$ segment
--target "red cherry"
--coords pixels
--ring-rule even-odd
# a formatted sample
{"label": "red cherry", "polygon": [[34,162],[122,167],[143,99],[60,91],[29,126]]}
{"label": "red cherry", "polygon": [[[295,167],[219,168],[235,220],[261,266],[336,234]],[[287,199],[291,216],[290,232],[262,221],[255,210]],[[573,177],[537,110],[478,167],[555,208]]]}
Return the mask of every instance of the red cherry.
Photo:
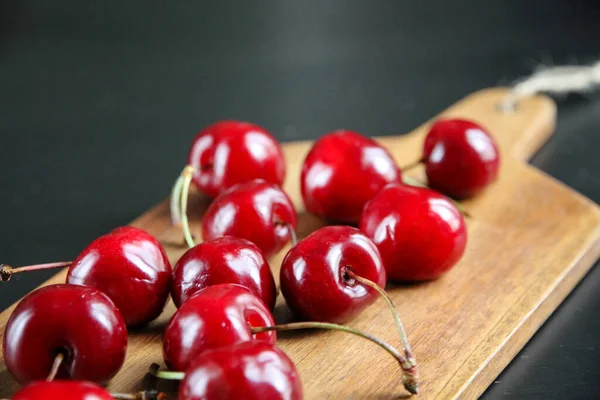
{"label": "red cherry", "polygon": [[105,294],[94,288],[63,284],[45,287],[31,292],[19,303],[8,320],[3,340],[3,353],[7,369],[16,380],[22,384],[37,380],[44,379],[49,375],[57,355],[61,354],[65,357],[58,371],[57,377],[103,382],[108,381],[118,372],[124,362],[127,344],[127,332],[124,321],[114,304]]}
{"label": "red cherry", "polygon": [[388,183],[401,183],[401,172],[393,158],[385,148],[373,140],[351,131],[339,130],[325,135],[315,142],[304,162],[301,175],[301,186],[302,194],[307,210],[326,220],[354,224],[358,223],[362,209],[365,203],[374,197],[376,193]]}
{"label": "red cherry", "polygon": [[258,246],[266,256],[274,255],[289,241],[292,236],[291,230],[296,230],[297,216],[292,202],[280,187],[261,180],[255,180],[242,184],[236,185],[216,198],[210,206],[204,216],[202,226],[203,237],[205,241],[211,241],[224,236],[232,236],[249,240]]}
{"label": "red cherry", "polygon": [[121,227],[93,241],[73,262],[68,272],[67,283],[95,287],[108,295],[118,308],[129,326],[146,324],[159,316],[165,306],[171,288],[172,276],[171,266],[164,250],[161,245],[154,237],[142,230],[132,227]]}
{"label": "red cherry", "polygon": [[271,309],[275,307],[276,293],[276,288],[273,276],[266,258],[256,245],[244,239],[226,236],[215,240],[199,244],[187,251],[177,263],[174,269],[174,281],[172,291],[172,297],[177,307],[181,306],[186,300],[203,288],[217,284],[228,283],[239,284],[248,288],[257,296]]}
{"label": "red cherry", "polygon": [[73,400],[113,400],[113,397],[103,388],[93,383],[81,381],[55,381],[49,382],[43,381],[39,381],[30,384],[19,391],[12,397],[12,400],[46,400],[50,399]]}
{"label": "red cherry", "polygon": [[372,200],[365,206],[360,223],[360,229],[370,237],[378,247],[386,269],[388,279],[400,281],[414,281],[435,279],[454,266],[460,259],[464,252],[467,240],[467,232],[463,216],[450,200],[442,195],[428,189],[399,184],[387,186]]}
{"label": "red cherry", "polygon": [[346,226],[328,226],[317,230],[302,240],[288,252],[282,264],[280,277],[282,294],[291,310],[301,319],[334,322],[342,322],[350,319],[378,299],[378,292],[348,276],[348,270],[381,286],[385,286],[386,276],[382,261],[377,248],[369,238],[357,229]]}
{"label": "red cherry", "polygon": [[220,121],[209,126],[200,132],[194,140],[188,158],[188,164],[193,166],[195,170],[193,179],[198,188],[210,197],[215,197],[223,191],[236,184],[259,178],[274,184],[281,185],[285,177],[285,162],[282,149],[277,140],[262,127],[247,122],[231,121]]}
{"label": "red cherry", "polygon": [[267,343],[253,342],[246,342],[224,347],[208,351],[198,356],[186,371],[186,375],[180,386],[179,393],[179,400],[211,400],[226,399],[267,400],[301,400],[303,396],[302,386],[299,374],[294,364],[283,351]]}
{"label": "red cherry", "polygon": [[500,155],[499,150],[493,138],[485,129],[471,121],[459,119],[446,119],[435,122],[425,139],[423,156],[429,187],[455,198],[468,198],[478,193],[495,180],[498,174],[500,162]]}
{"label": "red cherry", "polygon": [[196,356],[210,349],[242,342],[255,340],[274,343],[277,335],[273,332],[262,333],[254,335],[250,327],[270,326],[274,324],[273,317],[265,304],[248,289],[242,286],[233,284],[221,284],[208,287],[198,292],[184,303],[173,316],[167,326],[163,340],[163,355],[166,363],[171,370],[181,371],[185,370]]}
{"label": "red cherry", "polygon": [[34,382],[21,389],[12,398],[12,400],[46,400],[50,399],[71,400],[108,400],[119,399],[142,400],[156,400],[167,399],[164,394],[151,390],[130,394],[112,394],[101,387],[93,383],[84,381],[61,381],[40,381]]}

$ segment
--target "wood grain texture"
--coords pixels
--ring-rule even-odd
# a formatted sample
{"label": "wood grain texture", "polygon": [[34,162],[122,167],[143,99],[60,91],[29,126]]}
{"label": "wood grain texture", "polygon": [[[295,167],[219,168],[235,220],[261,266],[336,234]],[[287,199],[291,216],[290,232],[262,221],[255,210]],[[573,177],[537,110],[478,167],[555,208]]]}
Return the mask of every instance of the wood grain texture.
{"label": "wood grain texture", "polygon": [[[600,213],[597,205],[524,162],[546,141],[554,128],[555,105],[545,97],[525,98],[514,113],[500,112],[495,105],[507,94],[506,89],[488,89],[469,96],[441,114],[472,119],[486,126],[499,142],[503,157],[499,181],[484,194],[465,203],[465,208],[474,216],[468,220],[469,241],[464,257],[454,269],[437,281],[388,288],[403,317],[422,374],[421,399],[475,398],[482,393],[588,270],[600,254]],[[279,344],[296,363],[302,376],[307,399],[380,398],[404,398],[398,367],[386,353],[359,339],[335,332],[305,332],[301,334],[280,335]],[[142,331],[131,333],[126,365],[108,387],[123,392],[154,383],[145,373],[151,362],[162,362],[160,334],[175,308],[170,304],[158,321]],[[288,172],[285,188],[293,199],[299,213],[299,236],[303,237],[323,224],[304,210],[299,190],[299,172],[310,142],[285,143]],[[171,261],[175,262],[184,251],[181,232],[169,226],[168,204],[161,203],[131,223],[157,236],[165,245]],[[364,312],[352,325],[375,334],[399,346],[393,322],[381,299]],[[429,122],[407,135],[383,137],[378,140],[388,147],[402,166],[418,158]],[[192,229],[199,237],[201,216],[209,201],[194,192],[190,201]],[[0,362],[0,397],[7,397],[18,388]],[[279,323],[290,320],[289,313],[280,297],[275,314]],[[270,261],[276,275],[285,250]],[[14,305],[0,315],[0,326],[2,330]],[[49,280],[46,284],[64,281],[64,272]],[[414,170],[411,175],[424,180],[422,170]]]}

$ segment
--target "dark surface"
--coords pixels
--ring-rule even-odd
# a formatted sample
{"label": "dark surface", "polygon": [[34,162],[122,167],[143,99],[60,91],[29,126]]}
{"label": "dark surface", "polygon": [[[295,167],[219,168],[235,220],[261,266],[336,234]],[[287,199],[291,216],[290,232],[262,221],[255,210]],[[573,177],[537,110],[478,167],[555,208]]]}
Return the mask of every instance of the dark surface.
{"label": "dark surface", "polygon": [[[219,118],[246,119],[263,125],[283,140],[314,138],[330,130],[345,127],[369,134],[406,132],[473,90],[508,83],[530,72],[537,63],[554,64],[589,61],[600,54],[600,7],[593,1],[510,1],[494,2],[406,1],[348,2],[302,1],[221,2],[205,6],[198,2],[44,2],[0,0],[0,261],[17,265],[73,258],[90,240],[116,226],[126,223],[165,197],[184,162],[190,140],[201,127]],[[596,267],[489,389],[484,398],[597,398],[600,388],[600,268]],[[556,136],[535,156],[533,163],[599,203],[600,97],[588,95],[559,99],[559,123]],[[11,284],[0,286],[0,309],[8,306],[52,274],[42,273],[15,278]]]}

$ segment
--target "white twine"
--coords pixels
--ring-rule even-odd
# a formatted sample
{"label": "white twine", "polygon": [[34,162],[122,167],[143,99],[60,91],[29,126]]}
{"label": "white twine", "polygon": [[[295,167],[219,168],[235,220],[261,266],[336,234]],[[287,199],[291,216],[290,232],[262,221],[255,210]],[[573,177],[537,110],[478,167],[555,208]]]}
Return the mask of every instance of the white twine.
{"label": "white twine", "polygon": [[510,94],[504,102],[500,106],[501,110],[512,111],[517,107],[519,98],[539,93],[560,94],[564,94],[573,92],[582,93],[588,92],[595,89],[600,83],[600,60],[594,64],[585,66],[563,66],[549,67],[538,70],[530,76],[518,82],[514,85]]}

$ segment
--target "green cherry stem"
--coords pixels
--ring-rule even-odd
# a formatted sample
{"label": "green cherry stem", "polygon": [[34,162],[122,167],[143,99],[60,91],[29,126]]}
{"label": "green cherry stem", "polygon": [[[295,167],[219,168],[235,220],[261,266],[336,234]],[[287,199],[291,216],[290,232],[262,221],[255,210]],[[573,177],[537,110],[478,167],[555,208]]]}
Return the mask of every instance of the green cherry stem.
{"label": "green cherry stem", "polygon": [[427,160],[425,160],[422,158],[421,158],[407,165],[400,167],[401,171],[407,171],[414,168],[419,165],[425,162]]}
{"label": "green cherry stem", "polygon": [[160,379],[169,380],[183,380],[185,376],[185,372],[173,371],[161,371],[158,364],[152,364],[149,369],[149,373],[154,376]]}
{"label": "green cherry stem", "polygon": [[424,188],[428,188],[428,186],[424,183],[416,179],[409,176],[402,176],[402,180],[404,184],[412,186],[420,187]]}
{"label": "green cherry stem", "polygon": [[55,356],[50,372],[47,377],[46,381],[50,382],[54,380],[62,363],[64,359],[64,353],[60,352]]}
{"label": "green cherry stem", "polygon": [[187,214],[187,207],[189,194],[189,190],[195,170],[193,166],[187,165],[184,169],[182,173],[183,181],[181,191],[180,207],[181,215],[180,213],[182,227],[184,235],[186,242],[190,248],[194,247],[195,243],[191,234]]}
{"label": "green cherry stem", "polygon": [[281,226],[285,226],[290,235],[290,239],[292,244],[292,247],[296,245],[298,242],[297,235],[295,230],[293,226],[288,222],[283,221],[276,217],[275,219],[274,217],[274,224],[277,225]]}
{"label": "green cherry stem", "polygon": [[401,342],[403,346],[406,357],[410,364],[416,367],[416,360],[412,352],[405,329],[401,320],[400,315],[392,300],[384,289],[376,283],[366,278],[357,275],[350,267],[346,267],[344,273],[349,279],[353,279],[364,285],[376,290],[386,302],[392,314]]}
{"label": "green cherry stem", "polygon": [[298,242],[296,231],[290,223],[286,223],[286,226],[290,234],[292,245],[293,246],[295,246]]}
{"label": "green cherry stem", "polygon": [[[416,179],[409,176],[402,176],[403,183],[407,185],[412,186],[420,187],[430,189],[426,184]],[[472,218],[472,215],[464,208],[462,204],[455,200],[451,198],[446,196],[454,205],[458,210],[463,215],[468,218]]]}
{"label": "green cherry stem", "polygon": [[111,393],[111,397],[117,400],[167,400],[168,396],[164,393],[153,390],[145,390],[140,392],[128,394],[118,393]]}
{"label": "green cherry stem", "polygon": [[411,394],[418,394],[418,373],[416,365],[411,364],[397,349],[380,339],[374,336],[347,326],[337,324],[322,322],[296,322],[292,323],[271,326],[255,327],[250,328],[252,333],[255,334],[271,331],[287,331],[307,329],[322,329],[342,331],[368,340],[377,345],[394,357],[399,364],[403,372],[402,379],[404,386]]}
{"label": "green cherry stem", "polygon": [[62,262],[57,262],[24,266],[15,268],[5,264],[0,264],[0,282],[5,282],[9,281],[14,274],[25,272],[58,268],[67,267],[71,265],[73,261],[64,261]]}
{"label": "green cherry stem", "polygon": [[181,215],[179,207],[180,204],[181,194],[184,179],[181,173],[177,179],[173,187],[171,192],[170,203],[170,212],[172,224],[174,226],[181,224]]}

